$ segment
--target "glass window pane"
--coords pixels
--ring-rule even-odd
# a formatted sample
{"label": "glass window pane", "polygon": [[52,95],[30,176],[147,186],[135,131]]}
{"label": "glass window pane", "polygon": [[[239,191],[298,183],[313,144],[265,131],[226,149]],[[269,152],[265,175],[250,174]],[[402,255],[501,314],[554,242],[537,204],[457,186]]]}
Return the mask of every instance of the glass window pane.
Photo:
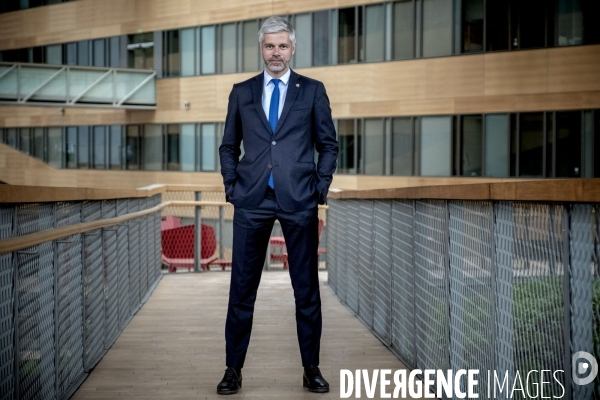
{"label": "glass window pane", "polygon": [[20,150],[26,154],[29,155],[31,154],[31,146],[30,133],[30,129],[28,128],[21,128],[19,131],[20,136],[19,141]]}
{"label": "glass window pane", "polygon": [[461,175],[466,176],[482,176],[482,117],[478,115],[474,116],[464,116],[462,120],[461,153]]}
{"label": "glass window pane", "polygon": [[201,132],[202,148],[202,155],[201,159],[202,171],[215,171],[216,159],[216,145],[215,124],[202,124]]}
{"label": "glass window pane", "polygon": [[112,125],[109,127],[110,131],[110,169],[114,169],[121,170],[122,141],[122,125]]}
{"label": "glass window pane", "polygon": [[581,157],[582,149],[581,145],[582,135],[581,124],[582,116],[580,111],[572,111],[570,112],[556,112],[556,177],[581,177]]}
{"label": "glass window pane", "polygon": [[45,63],[45,47],[42,46],[39,46],[31,48],[30,57],[30,62],[37,63]]}
{"label": "glass window pane", "polygon": [[236,36],[236,26],[234,22],[229,24],[223,24],[221,27],[221,31],[222,35],[221,40],[221,73],[235,73],[237,60],[236,55],[236,47],[237,43]]}
{"label": "glass window pane", "polygon": [[509,116],[506,114],[499,115],[486,115],[485,125],[486,129],[485,136],[485,163],[486,176],[493,177],[509,177],[509,153],[510,149],[509,130]]}
{"label": "glass window pane", "polygon": [[364,141],[365,145],[364,162],[364,173],[367,175],[384,175],[384,149],[385,145],[384,140],[384,121],[381,117],[377,119],[366,119],[364,122]]}
{"label": "glass window pane", "polygon": [[85,169],[89,168],[89,126],[80,126],[78,129],[78,152],[77,150],[78,158],[78,164],[77,168],[81,169]]}
{"label": "glass window pane", "polygon": [[452,117],[421,117],[420,152],[420,170],[422,176],[451,176],[452,128]]}
{"label": "glass window pane", "polygon": [[259,70],[259,57],[258,32],[259,28],[256,20],[252,21],[247,21],[243,23],[243,72],[251,72]]}
{"label": "glass window pane", "polygon": [[117,68],[121,66],[120,61],[121,57],[120,56],[121,49],[120,44],[120,37],[116,36],[118,37],[113,37],[109,38],[109,55],[110,59],[109,62],[109,66],[113,68]]}
{"label": "glass window pane", "polygon": [[423,57],[431,57],[448,55],[452,55],[452,24],[453,4],[452,0],[423,0]]}
{"label": "glass window pane", "polygon": [[544,146],[543,123],[543,113],[539,113],[526,113],[520,114],[520,119],[519,124],[521,136],[520,144],[521,144],[519,159],[519,176],[541,177],[543,174],[543,150]]}
{"label": "glass window pane", "polygon": [[408,176],[413,175],[413,123],[411,118],[394,118],[392,125],[392,175],[403,175]]}
{"label": "glass window pane", "polygon": [[67,43],[65,46],[66,55],[65,60],[67,65],[77,65],[77,47],[78,47],[76,42],[72,42],[74,43]]}
{"label": "glass window pane", "polygon": [[150,33],[140,34],[129,36],[128,55],[128,64],[129,68],[144,69],[154,69],[154,39],[153,34],[151,31]]}
{"label": "glass window pane", "polygon": [[77,168],[77,127],[66,127],[66,168],[74,169]]}
{"label": "glass window pane", "polygon": [[195,133],[195,124],[181,124],[181,170],[184,171],[195,171],[195,150],[196,146]]}
{"label": "glass window pane", "polygon": [[339,18],[338,53],[338,62],[340,64],[357,62],[356,47],[356,34],[355,9],[353,6],[352,8],[340,9],[338,13]]}
{"label": "glass window pane", "polygon": [[42,128],[35,128],[34,131],[34,147],[33,151],[34,157],[42,161],[44,161],[44,129]]}
{"label": "glass window pane", "polygon": [[62,128],[53,127],[55,128],[48,128],[48,164],[55,168],[62,168],[63,151],[62,140]]}
{"label": "glass window pane", "polygon": [[330,65],[329,42],[330,34],[329,11],[321,11],[313,13],[313,65],[317,66]]}
{"label": "glass window pane", "polygon": [[152,125],[144,125],[143,148],[143,170],[162,170],[163,166],[163,144],[162,125],[154,124]]}
{"label": "glass window pane", "polygon": [[509,0],[486,1],[486,43],[487,51],[508,50],[509,46],[510,35],[509,30]]}
{"label": "glass window pane", "polygon": [[483,29],[484,25],[483,21],[484,11],[484,0],[463,0],[462,36],[462,53],[479,52],[483,50]]}
{"label": "glass window pane", "polygon": [[[518,8],[518,13],[519,29],[518,40],[513,37],[513,47],[517,49],[517,44],[520,49],[533,48],[540,48],[546,45],[545,39],[546,35],[546,0],[522,0],[516,3]],[[510,24],[514,26],[516,24]]]}
{"label": "glass window pane", "polygon": [[594,122],[594,157],[593,155],[594,161],[594,177],[600,177],[600,110],[595,110],[593,118]]}
{"label": "glass window pane", "polygon": [[546,115],[546,166],[545,164],[546,172],[546,177],[555,177],[554,164],[555,164],[554,157],[554,112],[547,112]]}
{"label": "glass window pane", "polygon": [[93,65],[98,67],[102,67],[106,66],[105,47],[105,39],[98,39],[93,41]]}
{"label": "glass window pane", "polygon": [[385,25],[384,12],[384,5],[373,5],[366,7],[366,19],[365,23],[366,25],[365,29],[366,41],[365,48],[366,56],[364,60],[373,62],[382,61],[384,60],[384,29]]}
{"label": "glass window pane", "polygon": [[215,52],[215,26],[205,26],[201,28],[201,36],[202,40],[201,47],[202,54],[201,59],[201,74],[214,74],[215,72],[216,57]]}
{"label": "glass window pane", "polygon": [[136,125],[131,125],[126,127],[126,147],[125,151],[126,167],[129,170],[140,170],[140,152],[141,148],[140,143],[140,126]]}
{"label": "glass window pane", "polygon": [[180,169],[179,159],[180,141],[180,130],[178,124],[173,124],[171,125],[167,125],[167,170],[179,171]]}
{"label": "glass window pane", "polygon": [[195,41],[194,28],[188,29],[181,29],[181,76],[193,76],[195,72],[194,57]]}
{"label": "glass window pane", "polygon": [[352,174],[356,174],[356,170],[354,152],[355,145],[354,124],[353,118],[348,120],[338,120],[338,137],[340,152],[339,150],[338,169],[338,173]]}
{"label": "glass window pane", "polygon": [[93,152],[94,156],[93,169],[106,169],[106,141],[105,126],[94,126],[93,129]]}
{"label": "glass window pane", "polygon": [[16,149],[17,147],[17,129],[15,128],[9,128],[7,132],[7,145]]}
{"label": "glass window pane", "polygon": [[46,46],[46,63],[51,64],[59,65],[63,64],[62,49],[62,45],[58,44],[59,45],[54,45]]}
{"label": "glass window pane", "polygon": [[584,111],[584,127],[583,131],[584,139],[584,145],[583,143],[584,153],[583,170],[582,177],[587,178],[593,178],[593,154],[594,150],[593,129],[593,111]]}
{"label": "glass window pane", "polygon": [[312,60],[312,17],[311,13],[305,13],[303,14],[297,14],[295,24],[297,45],[294,60],[296,68],[310,67]]}
{"label": "glass window pane", "polygon": [[180,67],[181,59],[180,61],[179,40],[179,30],[173,30],[165,32],[163,66],[164,70],[163,72],[165,76],[173,77],[180,76]]}
{"label": "glass window pane", "polygon": [[90,60],[89,41],[85,40],[83,41],[77,42],[77,65],[83,66],[87,66],[90,65]]}
{"label": "glass window pane", "polygon": [[558,46],[578,45],[583,43],[583,19],[582,0],[558,0]]}
{"label": "glass window pane", "polygon": [[394,3],[393,38],[393,59],[410,59],[414,57],[414,4],[412,0],[407,1],[402,1]]}

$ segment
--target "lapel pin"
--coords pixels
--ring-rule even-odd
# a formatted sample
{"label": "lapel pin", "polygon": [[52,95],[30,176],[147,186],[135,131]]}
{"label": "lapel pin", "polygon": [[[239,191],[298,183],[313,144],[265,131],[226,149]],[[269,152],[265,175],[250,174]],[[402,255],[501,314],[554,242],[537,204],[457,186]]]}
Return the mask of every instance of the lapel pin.
{"label": "lapel pin", "polygon": [[300,84],[298,83],[297,82],[296,87],[300,87]]}

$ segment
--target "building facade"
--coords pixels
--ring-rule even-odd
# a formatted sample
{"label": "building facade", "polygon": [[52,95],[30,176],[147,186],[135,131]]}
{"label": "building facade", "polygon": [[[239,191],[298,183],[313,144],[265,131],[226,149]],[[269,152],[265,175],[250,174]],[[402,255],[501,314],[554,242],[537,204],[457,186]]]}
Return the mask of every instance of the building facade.
{"label": "building facade", "polygon": [[590,0],[428,0],[382,1],[354,0],[288,2],[283,0],[227,1],[177,0],[80,0],[67,2],[4,1],[0,13],[0,61],[123,68],[155,69],[157,76],[157,110],[69,108],[59,113],[57,107],[29,107],[0,105],[0,141],[58,168],[73,169],[176,171],[218,173],[218,149],[231,86],[263,70],[256,34],[263,20],[273,14],[287,16],[296,28],[298,41],[292,67],[302,74],[324,81],[330,98],[340,144],[339,175],[469,177],[600,177],[600,26],[595,19],[600,13],[600,3]]}

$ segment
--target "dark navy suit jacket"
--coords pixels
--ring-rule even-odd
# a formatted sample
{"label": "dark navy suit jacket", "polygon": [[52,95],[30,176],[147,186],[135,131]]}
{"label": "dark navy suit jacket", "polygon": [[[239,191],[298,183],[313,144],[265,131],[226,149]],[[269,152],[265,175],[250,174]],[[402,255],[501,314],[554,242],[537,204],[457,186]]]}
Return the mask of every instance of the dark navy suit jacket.
{"label": "dark navy suit jacket", "polygon": [[[287,212],[295,212],[309,209],[325,202],[336,166],[338,147],[329,101],[323,83],[291,71],[285,102],[276,129],[272,131],[262,105],[262,95],[264,79],[263,72],[248,80],[234,85],[230,95],[222,143],[219,149],[221,168],[227,200],[237,207],[248,209],[256,209],[264,198],[268,185],[269,175],[272,170],[276,195],[280,208]],[[244,157],[239,161],[241,141],[243,141]],[[314,149],[319,153],[318,162],[314,162]]]}

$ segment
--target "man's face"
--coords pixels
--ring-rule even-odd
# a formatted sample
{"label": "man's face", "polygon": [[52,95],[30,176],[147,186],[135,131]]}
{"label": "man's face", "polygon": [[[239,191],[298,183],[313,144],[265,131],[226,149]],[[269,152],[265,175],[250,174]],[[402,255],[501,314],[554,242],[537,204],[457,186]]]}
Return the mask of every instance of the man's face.
{"label": "man's face", "polygon": [[287,72],[291,58],[295,51],[295,47],[290,40],[288,32],[282,31],[283,32],[270,33],[264,34],[263,41],[261,45],[261,50],[265,66],[271,75],[276,78],[283,76]]}

